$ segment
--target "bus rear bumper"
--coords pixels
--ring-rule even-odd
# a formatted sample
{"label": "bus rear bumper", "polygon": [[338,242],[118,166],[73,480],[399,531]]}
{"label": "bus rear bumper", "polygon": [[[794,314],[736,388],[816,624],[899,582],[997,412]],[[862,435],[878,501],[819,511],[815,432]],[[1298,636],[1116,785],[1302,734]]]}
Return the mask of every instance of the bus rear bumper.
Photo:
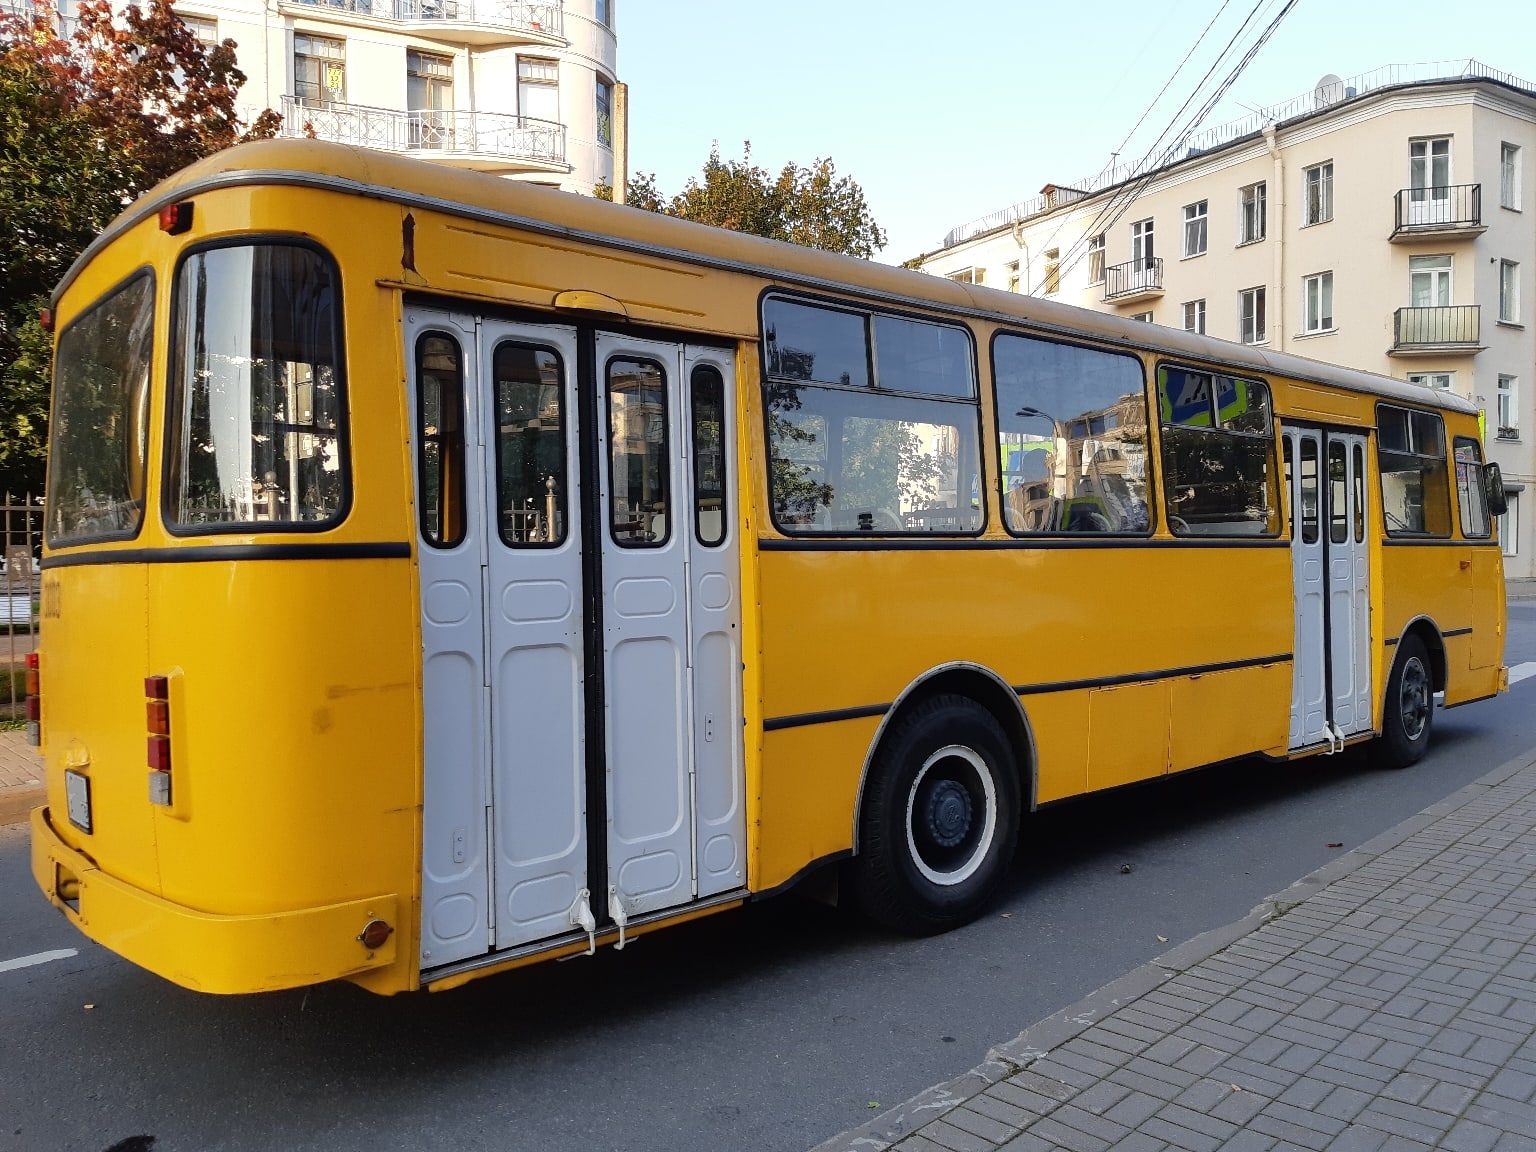
{"label": "bus rear bumper", "polygon": [[168,901],[106,874],[84,855],[67,846],[53,829],[48,808],[34,809],[31,819],[31,862],[34,879],[47,897],[89,938],[138,965],[184,987],[201,992],[233,994],[286,989],[347,977],[395,963],[397,933],[392,930],[382,944],[370,950],[360,939],[365,927],[376,919],[398,928],[398,898],[392,895],[325,906],[251,915],[226,915],[204,912]]}

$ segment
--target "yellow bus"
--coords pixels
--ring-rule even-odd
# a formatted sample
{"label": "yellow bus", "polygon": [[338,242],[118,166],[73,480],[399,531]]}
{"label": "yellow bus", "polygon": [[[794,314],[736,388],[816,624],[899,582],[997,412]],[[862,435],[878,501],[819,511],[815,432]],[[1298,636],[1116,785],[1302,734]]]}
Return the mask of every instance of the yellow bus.
{"label": "yellow bus", "polygon": [[710,228],[516,182],[313,141],[269,141],[230,150],[191,167],[132,205],[78,260],[55,293],[56,356],[38,664],[31,707],[46,757],[47,802],[31,819],[35,882],[85,935],[187,988],[235,994],[346,979],[379,993],[442,988],[537,960],[592,951],[830,874],[868,915],[912,933],[943,930],[977,915],[1004,876],[1028,812],[1062,799],[1249,755],[1285,761],[1372,740],[1394,766],[1424,754],[1435,708],[1493,696],[1505,686],[1498,469],[1483,463],[1477,412],[1461,398],[1373,375]]}

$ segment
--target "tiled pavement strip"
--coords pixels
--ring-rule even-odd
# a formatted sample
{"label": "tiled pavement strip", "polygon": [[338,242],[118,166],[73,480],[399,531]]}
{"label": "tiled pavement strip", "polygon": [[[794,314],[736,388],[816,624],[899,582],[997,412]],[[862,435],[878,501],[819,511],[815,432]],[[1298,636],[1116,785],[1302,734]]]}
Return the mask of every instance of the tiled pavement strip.
{"label": "tiled pavement strip", "polygon": [[1301,1148],[1368,1152],[1439,1148],[1463,1152],[1536,1152],[1536,756],[1528,753],[1278,894],[1237,924],[1199,936],[990,1051],[985,1064],[821,1145],[814,1152],[1043,1152],[1049,1148],[1080,1152],[1292,1152]]}
{"label": "tiled pavement strip", "polygon": [[0,825],[22,822],[27,819],[29,810],[44,802],[43,772],[41,759],[36,750],[27,744],[25,731],[16,730],[0,730]]}

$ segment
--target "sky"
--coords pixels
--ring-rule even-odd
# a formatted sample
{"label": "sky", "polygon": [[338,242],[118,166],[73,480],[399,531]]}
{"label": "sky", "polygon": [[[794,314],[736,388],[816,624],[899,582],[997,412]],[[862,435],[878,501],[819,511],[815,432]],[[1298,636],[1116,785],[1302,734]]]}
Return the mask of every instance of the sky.
{"label": "sky", "polygon": [[[1029,198],[1049,182],[1067,184],[1102,170],[1118,148],[1124,158],[1145,155],[1254,8],[1260,9],[1239,43],[1249,46],[1287,0],[938,0],[855,3],[850,0],[621,0],[616,6],[620,78],[630,86],[630,170],[655,173],[662,192],[674,193],[702,168],[714,141],[729,159],[750,140],[753,160],[770,170],[827,156],[863,187],[873,215],[890,239],[880,258],[892,264],[938,248],[949,228]],[[1212,126],[1309,92],[1326,73],[1348,78],[1386,65],[1472,58],[1536,84],[1536,0],[1299,0],[1203,124]],[[1157,95],[1192,48],[1193,54],[1160,101]]]}

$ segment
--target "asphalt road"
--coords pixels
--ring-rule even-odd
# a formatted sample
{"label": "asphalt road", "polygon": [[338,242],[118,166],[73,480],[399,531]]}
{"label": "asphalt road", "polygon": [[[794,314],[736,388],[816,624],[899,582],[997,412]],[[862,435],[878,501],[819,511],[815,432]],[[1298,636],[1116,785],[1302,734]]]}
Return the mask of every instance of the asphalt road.
{"label": "asphalt road", "polygon": [[[0,1149],[51,1152],[355,1149],[639,1150],[804,1149],[935,1082],[974,1066],[993,1044],[1186,938],[1241,917],[1264,897],[1536,744],[1536,677],[1502,698],[1438,714],[1431,755],[1404,773],[1377,771],[1355,753],[1285,766],[1246,762],[1055,809],[1031,818],[1009,888],[997,907],[972,927],[918,942],[879,934],[811,901],[784,898],[642,939],[629,949],[489,978],[452,993],[379,999],[344,985],[256,997],[214,998],[182,991],[87,943],[32,889],[22,828],[0,829]],[[1512,604],[1507,664],[1536,660],[1536,602]],[[4,960],[65,947],[79,950],[70,958],[6,972]]]}

